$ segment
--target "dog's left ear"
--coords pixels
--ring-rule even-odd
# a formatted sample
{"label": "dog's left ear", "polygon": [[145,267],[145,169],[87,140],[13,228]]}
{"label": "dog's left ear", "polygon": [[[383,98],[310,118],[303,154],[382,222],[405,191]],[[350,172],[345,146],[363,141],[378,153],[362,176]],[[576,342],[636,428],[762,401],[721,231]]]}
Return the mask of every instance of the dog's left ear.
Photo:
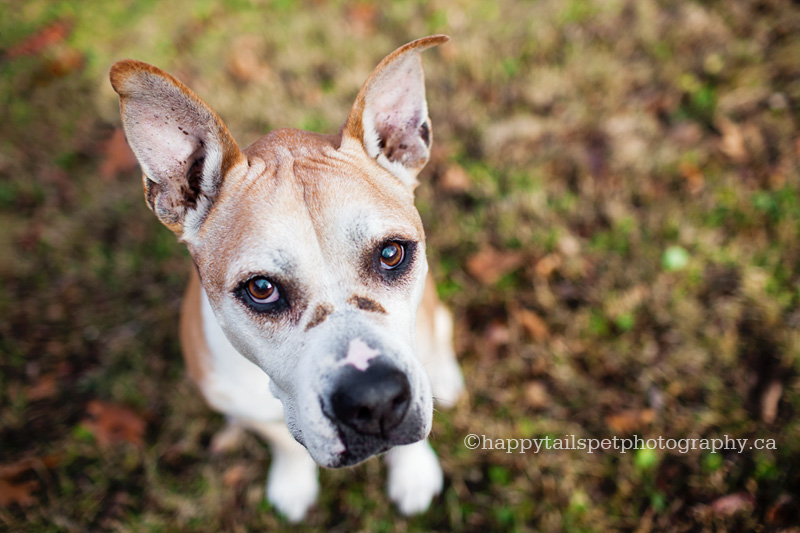
{"label": "dog's left ear", "polygon": [[417,184],[416,176],[429,160],[432,134],[425,95],[424,75],[420,55],[425,49],[447,42],[450,38],[441,34],[416,40],[401,47],[385,58],[375,69],[360,90],[343,129],[343,145],[353,141],[362,145],[367,154],[399,179],[402,183],[411,188]]}

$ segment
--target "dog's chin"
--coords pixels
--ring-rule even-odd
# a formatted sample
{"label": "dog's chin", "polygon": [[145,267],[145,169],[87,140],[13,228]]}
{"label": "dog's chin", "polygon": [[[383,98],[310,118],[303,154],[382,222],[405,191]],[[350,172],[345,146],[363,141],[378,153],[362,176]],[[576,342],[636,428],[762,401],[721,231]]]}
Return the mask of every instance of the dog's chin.
{"label": "dog's chin", "polygon": [[309,451],[314,459],[320,466],[333,469],[354,466],[367,460],[372,457],[386,452],[395,446],[410,444],[417,442],[425,437],[425,433],[421,432],[417,438],[389,439],[390,440],[359,436],[346,444],[343,452],[337,453],[325,453],[325,451],[319,456],[310,450]]}
{"label": "dog's chin", "polygon": [[[385,436],[367,435],[361,434],[348,427],[335,424],[326,419],[328,428],[321,435],[305,433],[294,420],[287,420],[287,424],[293,437],[306,448],[316,463],[323,467],[332,469],[353,466],[365,461],[371,457],[384,453],[396,446],[411,444],[426,438],[432,426],[432,417],[407,416],[403,423],[394,431]],[[336,436],[331,439],[331,431],[335,432]]]}

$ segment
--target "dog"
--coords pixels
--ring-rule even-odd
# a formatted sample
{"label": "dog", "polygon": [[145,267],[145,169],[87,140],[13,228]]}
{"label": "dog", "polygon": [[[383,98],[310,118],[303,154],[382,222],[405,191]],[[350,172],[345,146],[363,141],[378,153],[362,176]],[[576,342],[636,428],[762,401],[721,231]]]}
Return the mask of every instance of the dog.
{"label": "dog", "polygon": [[142,169],[145,200],[158,219],[187,246],[194,263],[182,308],[180,334],[187,371],[211,407],[227,416],[228,426],[211,441],[213,450],[230,448],[247,429],[268,441],[273,458],[267,478],[266,498],[293,523],[302,520],[318,494],[317,465],[333,469],[352,465],[386,452],[389,497],[405,515],[423,512],[442,488],[443,476],[437,457],[427,441],[432,422],[433,398],[444,407],[453,405],[464,386],[452,345],[452,316],[438,300],[425,255],[425,234],[413,197],[418,175],[429,159],[432,137],[420,52],[450,40],[438,34],[408,43],[384,58],[362,87],[339,134],[325,135],[293,129],[275,129],[242,151],[218,115],[185,85],[162,70],[137,60],[121,60],[112,66],[109,80],[118,94],[125,136]]}

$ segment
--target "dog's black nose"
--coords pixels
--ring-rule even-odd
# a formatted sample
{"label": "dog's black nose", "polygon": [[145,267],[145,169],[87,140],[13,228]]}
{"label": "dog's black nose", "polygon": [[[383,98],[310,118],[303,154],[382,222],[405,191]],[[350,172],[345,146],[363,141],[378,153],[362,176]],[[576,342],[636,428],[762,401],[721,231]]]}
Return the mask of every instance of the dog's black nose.
{"label": "dog's black nose", "polygon": [[364,371],[353,368],[347,368],[339,380],[336,389],[331,397],[332,408],[337,419],[361,434],[370,435],[383,435],[400,424],[409,406],[411,394],[409,382],[405,375],[396,368],[385,363],[375,362]]}

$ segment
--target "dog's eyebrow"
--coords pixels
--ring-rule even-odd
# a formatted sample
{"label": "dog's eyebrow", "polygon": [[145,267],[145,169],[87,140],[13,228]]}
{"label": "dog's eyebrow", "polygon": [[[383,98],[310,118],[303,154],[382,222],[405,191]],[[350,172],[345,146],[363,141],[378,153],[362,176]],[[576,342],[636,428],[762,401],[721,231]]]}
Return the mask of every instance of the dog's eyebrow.
{"label": "dog's eyebrow", "polygon": [[235,268],[230,271],[235,273],[228,280],[228,286],[235,287],[254,276],[259,275],[279,277],[285,277],[290,273],[296,270],[296,260],[292,258],[292,254],[284,250],[279,249],[263,249],[254,254],[252,248],[247,248],[234,263]]}
{"label": "dog's eyebrow", "polygon": [[381,241],[388,237],[411,241],[420,239],[419,231],[416,227],[407,223],[404,219],[394,216],[388,216],[382,212],[369,209],[363,209],[350,216],[347,225],[347,235],[350,241],[360,243]]}

